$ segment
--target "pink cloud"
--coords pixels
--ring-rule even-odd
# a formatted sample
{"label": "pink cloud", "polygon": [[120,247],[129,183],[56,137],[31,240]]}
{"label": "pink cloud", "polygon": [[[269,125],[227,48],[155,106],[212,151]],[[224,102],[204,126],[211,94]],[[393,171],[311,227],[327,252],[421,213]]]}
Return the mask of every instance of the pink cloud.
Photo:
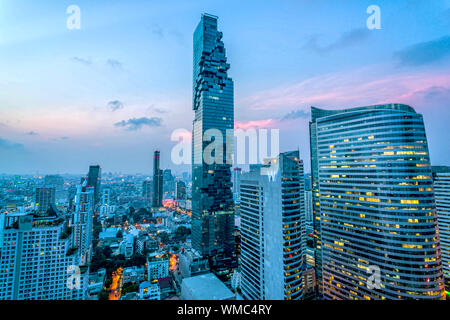
{"label": "pink cloud", "polygon": [[323,75],[311,78],[292,85],[276,88],[251,95],[242,99],[238,103],[244,108],[248,108],[249,114],[259,111],[266,114],[271,111],[279,117],[284,113],[300,109],[308,111],[310,106],[327,107],[331,108],[336,107],[340,108],[387,103],[411,103],[414,108],[414,101],[410,101],[419,91],[424,91],[432,87],[439,87],[450,88],[450,74],[437,70],[432,70],[410,73],[385,74],[387,69],[380,66],[372,66],[350,72],[346,72]]}
{"label": "pink cloud", "polygon": [[268,128],[266,129],[277,127],[277,120],[275,119],[267,119],[263,120],[258,120],[243,122],[245,121],[236,121],[235,124],[235,129],[241,129],[246,130],[251,128],[255,129]]}

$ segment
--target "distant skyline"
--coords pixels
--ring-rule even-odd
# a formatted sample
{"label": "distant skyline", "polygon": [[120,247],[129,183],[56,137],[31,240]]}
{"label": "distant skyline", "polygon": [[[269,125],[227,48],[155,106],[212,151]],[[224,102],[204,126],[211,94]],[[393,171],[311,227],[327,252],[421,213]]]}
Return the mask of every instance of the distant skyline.
{"label": "distant skyline", "polygon": [[[231,68],[229,74],[235,82],[235,119],[237,128],[280,128],[280,152],[299,149],[305,164],[305,172],[309,172],[309,139],[308,126],[311,106],[333,109],[388,103],[406,103],[424,116],[432,165],[450,165],[450,134],[448,130],[450,115],[450,0],[424,1],[268,1],[229,1],[221,3],[210,1],[132,1],[103,0],[49,1],[2,0],[0,8],[0,174],[87,173],[89,165],[100,164],[104,172],[151,173],[153,151],[161,149],[161,167],[179,172],[189,170],[189,166],[179,167],[170,162],[170,153],[174,143],[169,140],[172,131],[181,127],[191,131],[194,114],[192,110],[192,35],[202,13],[217,14]],[[81,8],[81,30],[66,29],[67,7],[74,4]],[[374,4],[381,8],[381,30],[367,30],[367,7]]]}

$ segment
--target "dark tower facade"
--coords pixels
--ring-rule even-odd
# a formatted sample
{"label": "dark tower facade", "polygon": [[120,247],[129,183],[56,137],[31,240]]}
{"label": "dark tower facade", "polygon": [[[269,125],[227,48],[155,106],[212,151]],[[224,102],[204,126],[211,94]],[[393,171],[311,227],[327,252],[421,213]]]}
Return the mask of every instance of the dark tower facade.
{"label": "dark tower facade", "polygon": [[94,198],[95,204],[99,204],[101,197],[101,167],[98,165],[93,165],[89,167],[89,171],[87,179],[87,186],[93,186],[94,188]]}
{"label": "dark tower facade", "polygon": [[152,207],[156,208],[161,207],[162,207],[163,189],[163,173],[161,169],[160,168],[160,151],[156,150],[154,154],[153,171],[154,169],[153,176],[153,192]]}
{"label": "dark tower facade", "polygon": [[[226,74],[230,67],[227,61],[222,35],[217,28],[217,17],[203,13],[201,20],[194,33],[193,96],[193,109],[195,113],[193,124],[193,175],[192,206],[192,237],[193,247],[203,255],[210,256],[216,256],[220,254],[231,255],[234,249],[234,215],[231,172],[231,164],[227,163],[226,150],[232,150],[232,143],[228,137],[233,134],[234,124],[234,87],[233,80]],[[204,150],[210,143],[202,140],[208,130],[220,132],[223,144],[221,152],[224,158],[216,154],[216,161],[211,164],[206,162],[203,156]]]}

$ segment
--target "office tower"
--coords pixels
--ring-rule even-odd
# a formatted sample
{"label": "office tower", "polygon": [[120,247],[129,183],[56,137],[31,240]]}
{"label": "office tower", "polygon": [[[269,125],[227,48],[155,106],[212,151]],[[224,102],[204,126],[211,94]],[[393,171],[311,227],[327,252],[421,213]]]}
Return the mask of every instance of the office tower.
{"label": "office tower", "polygon": [[75,200],[75,210],[72,215],[71,227],[73,228],[73,243],[79,250],[80,258],[80,262],[82,265],[90,263],[92,252],[93,220],[94,212],[94,206],[95,188],[92,186],[88,186],[86,179],[83,184],[77,186],[77,194]]}
{"label": "office tower", "polygon": [[148,178],[143,182],[143,188],[142,195],[144,199],[145,206],[147,207],[151,207],[152,205],[152,186],[153,182]]}
{"label": "office tower", "polygon": [[[227,151],[232,150],[232,142],[234,123],[234,97],[233,80],[227,76],[227,72],[230,67],[227,61],[222,35],[217,29],[217,17],[207,14],[203,14],[201,20],[194,33],[193,95],[193,109],[195,113],[195,118],[193,122],[193,162],[192,171],[193,176],[192,199],[192,247],[203,255],[214,256],[221,253],[231,255],[234,249],[234,219],[231,174],[231,164],[227,163]],[[215,137],[223,142],[222,148],[218,147],[215,153],[216,161],[209,165],[203,157],[203,152],[210,143],[203,140],[205,132],[219,132],[223,137]]]}
{"label": "office tower", "polygon": [[[315,267],[315,251],[313,237],[314,232],[314,228],[312,210],[312,191],[304,191],[305,207],[305,215],[304,219],[305,223],[305,228],[307,236],[304,243],[304,253],[306,265],[306,268],[312,267],[310,268]],[[305,180],[305,186],[307,181]]]}
{"label": "office tower", "polygon": [[162,170],[160,170],[160,150],[159,152],[158,150],[154,152],[154,156],[153,169],[154,170],[153,177],[153,197],[152,201],[153,205],[152,206],[156,208],[161,207],[162,207],[163,193],[163,177]]}
{"label": "office tower", "polygon": [[101,199],[101,168],[98,164],[94,166],[90,166],[87,181],[87,186],[93,186],[94,188],[94,198],[95,204],[99,203]]}
{"label": "office tower", "polygon": [[48,210],[51,205],[55,205],[55,187],[37,187],[35,191],[35,204],[38,212],[44,213]]}
{"label": "office tower", "polygon": [[269,160],[272,164],[278,163],[279,169],[269,175],[261,173],[261,168],[253,167],[253,170],[242,175],[240,188],[241,196],[241,288],[244,299],[257,300],[294,300],[301,299],[303,294],[303,279],[302,275],[304,267],[302,243],[305,236],[303,219],[304,213],[304,193],[303,162],[299,158],[299,151],[280,153],[279,157]]}
{"label": "office tower", "polygon": [[331,111],[312,108],[313,121],[311,125],[313,186],[315,222],[319,222],[321,253],[316,262],[322,272],[323,294],[325,299],[440,299],[444,297],[444,290],[436,211],[427,141],[422,116],[409,106],[398,104],[381,105]]}
{"label": "office tower", "polygon": [[242,174],[242,169],[240,168],[234,168],[233,171],[233,198],[235,205],[235,212],[237,215],[240,211],[240,182]]}
{"label": "office tower", "polygon": [[438,227],[440,239],[440,244],[442,255],[442,262],[446,293],[450,292],[450,166],[433,166],[432,169],[437,216],[438,218]]}
{"label": "office tower", "polygon": [[102,198],[101,205],[103,206],[107,206],[111,205],[111,189],[107,188],[106,188],[102,190]]}
{"label": "office tower", "polygon": [[[50,208],[45,214],[36,215],[32,213],[20,212],[7,214],[3,221],[4,225],[1,229],[3,234],[3,241],[1,245],[0,268],[0,300],[84,300],[88,282],[88,267],[79,267],[79,255],[70,235],[71,231],[67,226],[67,221]],[[77,270],[79,277],[77,281]]]}
{"label": "office tower", "polygon": [[172,198],[174,195],[176,186],[175,183],[175,178],[174,178],[170,169],[166,169],[164,170],[163,171],[163,192],[166,198]]}
{"label": "office tower", "polygon": [[177,181],[176,184],[176,190],[175,192],[177,201],[178,200],[185,200],[186,198],[186,186],[185,182],[181,181]]}

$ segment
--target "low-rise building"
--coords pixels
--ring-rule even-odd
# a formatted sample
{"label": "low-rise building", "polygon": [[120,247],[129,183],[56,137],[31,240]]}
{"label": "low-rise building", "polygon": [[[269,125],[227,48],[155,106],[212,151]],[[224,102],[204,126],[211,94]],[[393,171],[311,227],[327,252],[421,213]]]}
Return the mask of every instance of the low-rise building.
{"label": "low-rise building", "polygon": [[213,273],[207,273],[196,276],[188,278],[183,279],[181,287],[181,299],[184,300],[235,300],[236,298],[234,293],[226,287],[224,283],[219,280]]}
{"label": "low-rise building", "polygon": [[169,256],[167,253],[159,252],[154,252],[148,256],[147,260],[148,280],[157,280],[163,278],[169,277]]}
{"label": "low-rise building", "polygon": [[160,300],[160,288],[157,281],[153,281],[151,282],[147,281],[140,283],[139,290],[139,300]]}
{"label": "low-rise building", "polygon": [[132,266],[134,267],[130,267],[124,268],[122,276],[123,278],[123,283],[133,282],[138,283],[145,280],[145,267],[143,266],[140,267],[136,266]]}

